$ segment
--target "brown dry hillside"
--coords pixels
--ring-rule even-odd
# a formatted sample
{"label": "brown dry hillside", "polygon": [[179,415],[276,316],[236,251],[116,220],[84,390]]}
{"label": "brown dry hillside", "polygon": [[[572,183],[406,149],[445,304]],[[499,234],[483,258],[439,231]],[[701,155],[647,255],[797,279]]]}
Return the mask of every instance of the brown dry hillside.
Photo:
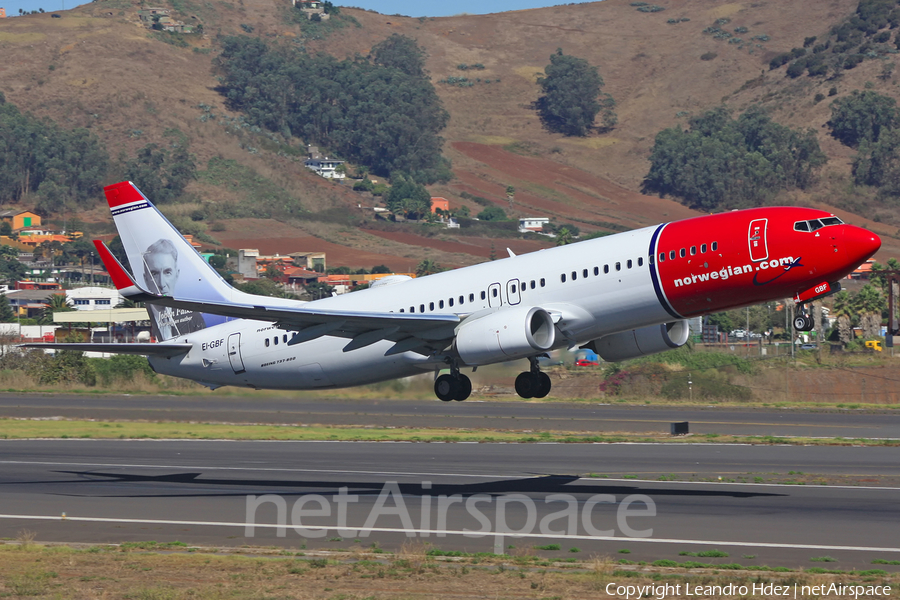
{"label": "brown dry hillside", "polygon": [[[374,44],[394,32],[412,36],[429,52],[427,67],[451,116],[444,153],[453,160],[455,179],[431,192],[477,209],[461,192],[489,198],[516,215],[548,216],[578,224],[583,230],[642,226],[695,214],[673,200],[644,196],[638,192],[654,136],[661,129],[724,102],[738,111],[759,100],[775,110],[775,119],[793,126],[814,127],[830,159],[827,170],[846,174],[850,152],[829,138],[822,127],[829,115],[828,102],[813,103],[815,93],[835,83],[808,79],[786,80],[783,70],[769,72],[766,65],[773,54],[801,45],[805,36],[821,35],[856,9],[856,0],[755,1],[724,3],[714,0],[658,1],[666,10],[656,13],[640,13],[626,0],[609,1],[479,16],[415,19],[344,8],[363,26],[344,29],[323,40],[305,40],[306,48],[342,56],[365,55]],[[213,155],[234,159],[303,201],[304,207],[315,212],[336,209],[365,216],[365,201],[344,186],[333,185],[309,173],[298,158],[276,154],[262,145],[249,150],[248,137],[230,134],[221,117],[237,117],[225,110],[212,65],[219,34],[242,33],[248,29],[270,41],[296,42],[302,34],[288,17],[289,0],[163,0],[181,20],[204,23],[206,36],[193,36],[187,49],[164,43],[138,24],[138,4],[129,0],[100,0],[52,18],[49,14],[0,20],[0,91],[20,108],[53,118],[65,126],[88,126],[109,145],[110,155],[128,154],[150,142],[165,143],[165,131],[176,128],[187,134],[201,170]],[[234,222],[218,235],[223,243],[255,244],[281,252],[308,249],[316,241],[345,248],[341,262],[367,267],[374,259],[405,270],[413,258],[432,258],[452,266],[484,260],[491,244],[453,232],[434,237],[356,230],[300,219],[285,224],[278,235],[250,235]],[[598,67],[618,105],[619,124],[612,132],[569,139],[543,130],[530,104],[539,96],[535,80],[557,48],[586,59]],[[253,194],[225,182],[196,182],[187,191],[209,206],[231,200],[253,203]],[[837,82],[839,97],[871,81],[878,91],[898,96],[892,81],[878,81],[879,61],[867,61]],[[700,33],[721,16],[749,30],[745,37],[766,34],[768,41],[742,48]],[[883,255],[900,255],[896,228],[851,216],[886,237]],[[829,186],[824,184],[812,192],[787,195],[785,201],[829,206]],[[491,80],[464,89],[437,82],[443,78],[461,75]],[[460,64],[484,64],[485,70],[461,72]],[[521,242],[496,241],[497,254]],[[517,189],[511,207],[504,191],[509,184]],[[100,207],[84,218],[106,219]],[[700,60],[703,53],[716,53],[714,60]],[[690,19],[668,25],[669,18]]]}

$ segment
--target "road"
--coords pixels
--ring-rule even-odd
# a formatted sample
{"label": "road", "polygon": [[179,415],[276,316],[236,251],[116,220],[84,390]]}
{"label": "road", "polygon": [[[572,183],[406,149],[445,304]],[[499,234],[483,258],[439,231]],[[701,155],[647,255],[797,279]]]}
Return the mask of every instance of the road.
{"label": "road", "polygon": [[43,418],[56,417],[119,420],[140,419],[167,421],[210,421],[236,423],[295,423],[337,425],[387,425],[399,427],[439,427],[486,428],[542,431],[555,430],[589,433],[636,432],[668,433],[672,422],[689,421],[691,433],[704,434],[868,438],[900,438],[900,411],[872,412],[848,410],[810,411],[764,408],[750,409],[603,405],[592,403],[543,403],[518,401],[445,403],[435,400],[331,400],[264,396],[222,397],[208,396],[186,397],[49,395],[1,394],[0,399],[0,417]]}
{"label": "road", "polygon": [[[560,550],[539,551],[555,558],[580,558],[604,554],[631,560],[688,559],[678,553],[718,549],[728,557],[692,560],[809,567],[823,565],[809,559],[828,556],[838,560],[827,568],[873,568],[872,559],[900,559],[900,489],[883,487],[791,486],[641,480],[661,472],[721,475],[796,471],[894,477],[900,470],[894,448],[862,447],[617,444],[523,444],[69,440],[0,440],[0,537],[15,537],[24,529],[35,532],[37,540],[100,543],[149,540],[220,546],[262,545],[312,549],[378,545],[394,550],[409,538],[444,550],[534,552],[533,546],[560,544]],[[609,474],[609,479],[577,477],[583,473]],[[466,530],[490,533],[464,537]]]}

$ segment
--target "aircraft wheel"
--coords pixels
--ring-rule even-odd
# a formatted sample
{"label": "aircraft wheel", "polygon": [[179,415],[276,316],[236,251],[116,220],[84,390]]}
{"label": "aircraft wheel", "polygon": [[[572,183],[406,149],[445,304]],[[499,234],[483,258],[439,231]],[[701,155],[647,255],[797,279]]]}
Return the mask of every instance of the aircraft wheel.
{"label": "aircraft wheel", "polygon": [[536,374],[539,382],[538,389],[535,393],[533,397],[536,398],[542,398],[546,397],[549,393],[552,387],[552,383],[550,377],[545,373],[541,372]]}
{"label": "aircraft wheel", "polygon": [[434,389],[436,396],[441,400],[447,402],[455,399],[459,392],[460,385],[458,381],[449,374],[445,374],[440,376],[435,380]]}
{"label": "aircraft wheel", "polygon": [[812,328],[812,321],[808,316],[804,315],[799,315],[794,318],[794,328],[799,331],[810,331]]}
{"label": "aircraft wheel", "polygon": [[515,389],[518,395],[523,398],[532,398],[539,390],[540,384],[539,379],[530,372],[523,372],[518,375],[515,381]]}
{"label": "aircraft wheel", "polygon": [[472,385],[471,381],[467,376],[460,374],[457,381],[458,385],[458,390],[453,399],[457,401],[464,401],[470,396],[472,389]]}

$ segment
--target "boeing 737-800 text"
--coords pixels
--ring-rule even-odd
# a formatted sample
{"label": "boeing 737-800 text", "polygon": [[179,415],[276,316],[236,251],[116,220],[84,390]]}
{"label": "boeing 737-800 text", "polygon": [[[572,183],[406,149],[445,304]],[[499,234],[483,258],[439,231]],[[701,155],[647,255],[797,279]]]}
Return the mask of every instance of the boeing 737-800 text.
{"label": "boeing 737-800 text", "polygon": [[531,368],[517,376],[515,388],[521,397],[544,397],[550,390],[550,378],[539,370],[538,358],[554,348],[590,347],[606,361],[618,361],[680,347],[688,341],[690,317],[791,297],[802,307],[794,325],[801,330],[812,327],[803,307],[811,301],[840,289],[838,281],[875,253],[882,243],[876,235],[821,210],[791,207],[757,208],[691,218],[413,279],[399,275],[377,281],[370,289],[309,302],[250,295],[229,286],[131,182],[121,182],[104,189],[131,267],[131,276],[102,243],[94,242],[121,295],[148,304],[157,344],[30,344],[34,346],[145,354],[156,372],[187,378],[211,387],[231,385],[279,389],[309,389],[354,386],[432,371],[436,374],[435,393],[441,400],[464,400],[471,393],[471,382],[462,369],[519,359],[529,360]]}

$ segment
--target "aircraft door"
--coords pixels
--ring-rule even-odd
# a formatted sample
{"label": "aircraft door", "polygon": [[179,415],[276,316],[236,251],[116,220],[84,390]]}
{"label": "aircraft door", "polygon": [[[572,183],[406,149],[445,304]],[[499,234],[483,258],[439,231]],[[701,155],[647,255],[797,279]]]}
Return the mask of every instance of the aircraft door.
{"label": "aircraft door", "polygon": [[228,355],[230,363],[235,373],[238,374],[245,372],[240,350],[240,333],[234,333],[229,335],[228,340]]}
{"label": "aircraft door", "polygon": [[519,303],[521,299],[520,296],[519,279],[513,279],[507,282],[507,302],[511,305],[515,305]]}
{"label": "aircraft door", "polygon": [[766,233],[767,227],[767,219],[754,219],[750,224],[748,234],[748,241],[751,260],[755,262],[766,260],[768,256]]}
{"label": "aircraft door", "polygon": [[501,285],[498,283],[494,283],[489,286],[488,291],[488,295],[489,307],[498,307],[502,305],[501,289]]}

